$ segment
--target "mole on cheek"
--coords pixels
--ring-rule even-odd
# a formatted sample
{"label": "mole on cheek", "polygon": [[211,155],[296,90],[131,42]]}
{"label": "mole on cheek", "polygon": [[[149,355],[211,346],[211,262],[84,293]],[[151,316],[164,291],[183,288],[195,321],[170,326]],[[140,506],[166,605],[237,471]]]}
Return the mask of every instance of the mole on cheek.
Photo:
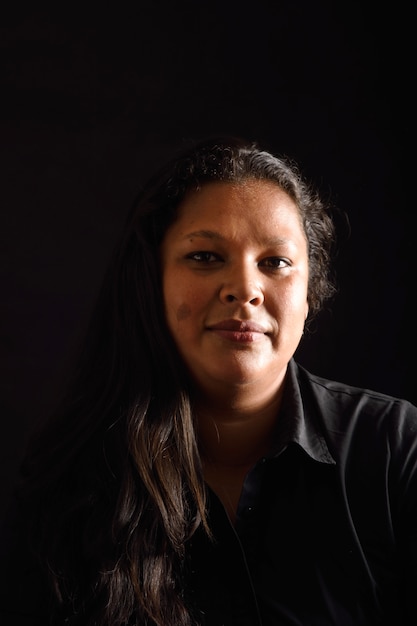
{"label": "mole on cheek", "polygon": [[191,313],[190,307],[186,304],[185,303],[181,305],[180,305],[176,312],[177,321],[181,321],[189,317]]}

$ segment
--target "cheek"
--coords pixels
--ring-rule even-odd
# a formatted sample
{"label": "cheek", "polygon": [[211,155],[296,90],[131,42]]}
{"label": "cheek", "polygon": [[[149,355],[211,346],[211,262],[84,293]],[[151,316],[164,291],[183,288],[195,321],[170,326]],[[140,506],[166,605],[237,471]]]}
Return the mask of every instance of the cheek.
{"label": "cheek", "polygon": [[293,285],[289,285],[287,289],[281,291],[278,298],[276,300],[276,307],[284,314],[290,315],[295,322],[301,319],[305,321],[309,311],[307,296],[307,287],[302,283],[298,283]]}
{"label": "cheek", "polygon": [[167,274],[164,281],[163,290],[166,317],[171,327],[175,327],[180,323],[186,322],[195,316],[204,307],[205,299],[200,285],[192,282],[188,276],[170,276]]}
{"label": "cheek", "polygon": [[166,310],[166,318],[169,330],[175,342],[181,351],[181,345],[188,337],[193,326],[192,321],[192,308],[183,300],[177,300],[179,301],[167,303]]}
{"label": "cheek", "polygon": [[190,301],[189,295],[183,290],[178,288],[173,289],[171,285],[178,285],[179,280],[175,281],[166,281],[164,288],[164,294],[165,314],[168,325],[172,333],[176,336],[179,332],[183,333],[184,325],[192,316],[192,304]]}
{"label": "cheek", "polygon": [[190,306],[185,303],[183,303],[176,309],[175,313],[177,321],[180,322],[185,320],[191,316],[191,310]]}

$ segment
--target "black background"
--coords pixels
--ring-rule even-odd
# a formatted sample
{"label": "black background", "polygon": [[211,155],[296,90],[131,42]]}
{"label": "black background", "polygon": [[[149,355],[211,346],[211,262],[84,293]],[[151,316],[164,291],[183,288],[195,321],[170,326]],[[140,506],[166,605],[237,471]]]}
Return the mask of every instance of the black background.
{"label": "black background", "polygon": [[349,216],[352,235],[343,241],[337,264],[340,292],[331,310],[320,316],[312,335],[306,338],[298,354],[300,361],[318,374],[417,401],[410,357],[414,354],[415,330],[410,318],[417,279],[410,195],[402,172],[405,160],[403,141],[409,122],[403,103],[409,101],[409,82],[402,77],[411,70],[404,29],[412,18],[397,4],[395,12],[381,3],[316,1],[256,2],[137,2],[132,9],[115,3],[111,8],[75,10],[61,2],[57,13],[15,5],[1,22],[2,95],[1,100],[1,252],[0,355],[2,430],[0,450],[3,494],[8,492],[31,425],[55,406],[81,339],[108,260],[136,191],[164,154],[185,139],[223,132],[244,135],[297,160],[305,174]]}

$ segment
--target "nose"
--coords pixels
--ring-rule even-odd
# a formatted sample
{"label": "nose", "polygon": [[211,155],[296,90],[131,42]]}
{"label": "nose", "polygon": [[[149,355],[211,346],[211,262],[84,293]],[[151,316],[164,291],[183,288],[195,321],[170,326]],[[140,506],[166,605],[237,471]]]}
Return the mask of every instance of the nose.
{"label": "nose", "polygon": [[264,302],[264,293],[259,278],[259,272],[256,267],[251,267],[250,263],[246,264],[239,264],[229,268],[224,278],[224,281],[220,289],[219,297],[222,302],[227,303],[236,301],[243,305],[250,304],[253,306],[258,306]]}

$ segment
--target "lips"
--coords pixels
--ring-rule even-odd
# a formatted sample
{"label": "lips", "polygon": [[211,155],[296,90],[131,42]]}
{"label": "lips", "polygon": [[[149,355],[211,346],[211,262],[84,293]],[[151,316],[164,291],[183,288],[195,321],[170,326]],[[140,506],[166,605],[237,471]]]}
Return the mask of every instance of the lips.
{"label": "lips", "polygon": [[229,319],[230,320],[225,320],[209,326],[209,330],[220,330],[240,332],[247,332],[260,333],[264,334],[267,332],[266,328],[252,321],[243,320]]}
{"label": "lips", "polygon": [[251,342],[258,341],[267,333],[267,329],[263,326],[253,321],[245,320],[228,319],[208,326],[208,330],[212,331],[222,337],[231,341],[251,343]]}

